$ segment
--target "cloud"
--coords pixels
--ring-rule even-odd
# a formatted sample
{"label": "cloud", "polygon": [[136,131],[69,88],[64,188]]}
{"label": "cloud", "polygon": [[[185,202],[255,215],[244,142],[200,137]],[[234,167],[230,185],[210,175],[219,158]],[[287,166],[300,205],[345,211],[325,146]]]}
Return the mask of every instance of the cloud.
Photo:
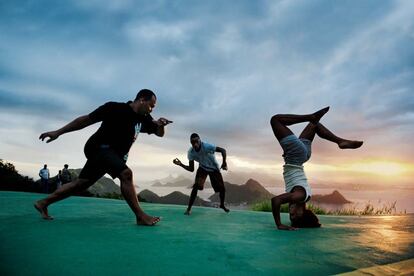
{"label": "cloud", "polygon": [[140,21],[136,22],[132,22],[125,26],[125,32],[127,37],[135,44],[139,44],[144,42],[149,43],[159,43],[163,41],[174,43],[184,43],[191,38],[192,30],[196,27],[190,22],[182,22],[166,23],[154,21],[155,22],[145,22]]}
{"label": "cloud", "polygon": [[[126,101],[134,98],[140,88],[151,88],[159,95],[154,117],[164,116],[174,121],[163,140],[144,138],[138,142],[158,149],[152,158],[161,160],[161,151],[182,153],[189,146],[188,137],[191,132],[199,132],[206,140],[223,146],[240,159],[256,164],[281,161],[281,150],[270,129],[269,120],[276,113],[309,113],[329,104],[332,110],[323,118],[323,123],[340,136],[365,139],[367,150],[356,153],[338,153],[336,146],[320,141],[315,143],[314,161],[318,163],[352,159],[363,154],[397,156],[412,160],[412,150],[405,138],[412,136],[414,103],[412,95],[414,74],[413,65],[413,4],[408,1],[373,1],[332,3],[325,1],[214,1],[178,2],[162,1],[140,2],[125,0],[121,1],[68,1],[58,5],[53,1],[4,2],[0,12],[0,107],[7,116],[14,117],[20,129],[7,128],[7,133],[23,135],[22,129],[25,124],[28,132],[35,132],[39,125],[54,128],[63,125],[75,117],[88,113],[106,101]],[[16,148],[3,138],[3,145],[14,149],[7,152],[12,156]],[[80,149],[86,137],[75,139]],[[304,124],[291,127],[298,134]],[[28,126],[24,123],[28,115],[33,115]],[[30,145],[23,139],[15,142]],[[24,153],[15,154],[22,160]],[[54,159],[52,151],[49,158]]]}

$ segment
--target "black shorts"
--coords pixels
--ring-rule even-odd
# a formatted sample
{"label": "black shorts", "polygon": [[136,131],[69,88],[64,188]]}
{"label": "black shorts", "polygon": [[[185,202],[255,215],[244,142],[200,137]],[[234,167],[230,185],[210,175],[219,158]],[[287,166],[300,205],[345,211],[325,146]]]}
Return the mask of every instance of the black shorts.
{"label": "black shorts", "polygon": [[79,178],[83,179],[87,179],[93,182],[95,182],[107,173],[113,178],[119,177],[122,171],[128,168],[125,163],[124,159],[117,153],[114,150],[107,148],[103,149],[100,149],[88,154],[87,161],[85,165],[80,173]]}
{"label": "black shorts", "polygon": [[200,190],[203,190],[204,186],[207,176],[211,177],[210,178],[211,184],[215,192],[225,192],[225,189],[223,179],[221,174],[220,171],[208,171],[200,167],[199,167],[196,173],[195,183],[193,187],[197,187],[199,191]]}

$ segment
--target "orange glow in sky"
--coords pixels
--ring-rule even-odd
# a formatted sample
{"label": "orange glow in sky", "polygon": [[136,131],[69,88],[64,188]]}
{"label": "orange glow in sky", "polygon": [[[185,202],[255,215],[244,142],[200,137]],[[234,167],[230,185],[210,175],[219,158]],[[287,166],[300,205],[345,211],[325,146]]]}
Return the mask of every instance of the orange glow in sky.
{"label": "orange glow in sky", "polygon": [[403,163],[391,161],[385,161],[377,160],[379,161],[371,160],[373,161],[361,162],[352,162],[354,163],[344,165],[343,168],[346,170],[365,173],[370,173],[378,175],[389,176],[399,176],[414,170],[414,166],[410,164]]}

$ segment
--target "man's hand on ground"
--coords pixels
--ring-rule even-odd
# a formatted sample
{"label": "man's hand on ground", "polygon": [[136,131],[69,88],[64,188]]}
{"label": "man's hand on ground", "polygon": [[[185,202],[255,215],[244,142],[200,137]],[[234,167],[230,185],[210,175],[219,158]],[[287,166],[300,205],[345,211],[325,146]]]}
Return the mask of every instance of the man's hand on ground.
{"label": "man's hand on ground", "polygon": [[298,229],[294,227],[281,224],[276,227],[280,230],[296,230]]}

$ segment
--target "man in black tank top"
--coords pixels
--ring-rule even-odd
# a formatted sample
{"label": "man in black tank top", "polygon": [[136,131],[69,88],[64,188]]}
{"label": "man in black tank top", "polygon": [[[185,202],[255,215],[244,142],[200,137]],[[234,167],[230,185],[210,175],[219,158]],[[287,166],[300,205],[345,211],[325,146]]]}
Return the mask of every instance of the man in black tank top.
{"label": "man in black tank top", "polygon": [[137,224],[144,225],[155,225],[161,218],[147,215],[140,207],[133,182],[133,174],[131,170],[126,164],[129,150],[136,139],[139,133],[155,134],[160,137],[164,136],[164,126],[173,122],[163,118],[155,120],[150,115],[156,104],[156,96],[151,90],[145,89],[139,91],[134,101],[130,101],[126,103],[109,102],[99,107],[94,111],[87,115],[81,116],[65,126],[55,131],[46,132],[40,135],[39,139],[43,140],[49,138],[46,142],[48,143],[56,139],[61,135],[65,133],[81,129],[98,122],[102,122],[100,127],[88,140],[84,149],[87,161],[80,174],[78,179],[64,185],[46,198],[38,201],[34,205],[44,219],[53,219],[48,213],[47,207],[51,204],[61,200],[74,194],[75,192],[86,189],[107,173],[114,178],[119,178],[121,182],[121,193],[136,216]]}

